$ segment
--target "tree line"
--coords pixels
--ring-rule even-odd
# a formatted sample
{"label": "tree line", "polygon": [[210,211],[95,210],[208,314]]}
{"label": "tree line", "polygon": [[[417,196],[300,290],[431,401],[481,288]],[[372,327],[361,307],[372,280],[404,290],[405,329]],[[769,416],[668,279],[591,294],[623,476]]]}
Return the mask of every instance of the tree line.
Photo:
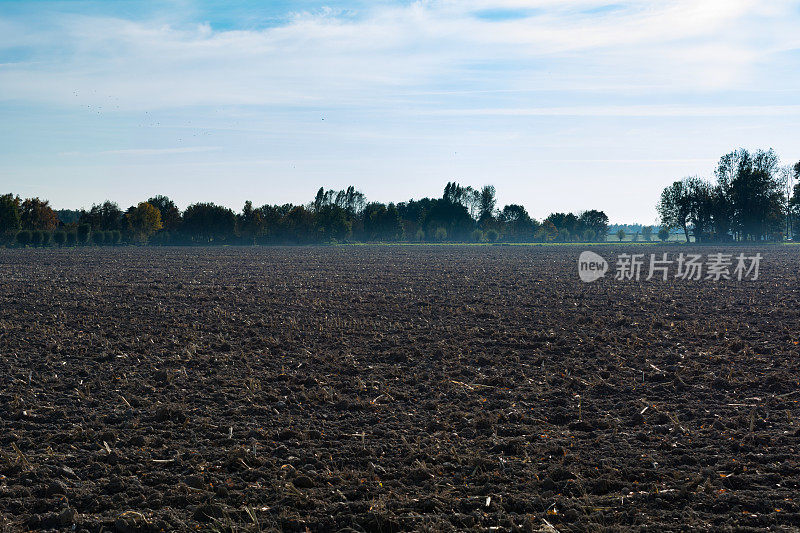
{"label": "tree line", "polygon": [[724,241],[778,241],[795,236],[794,222],[800,214],[800,161],[792,166],[781,166],[779,158],[773,150],[758,150],[753,152],[740,148],[721,157],[714,172],[715,181],[694,176],[675,182],[663,190],[657,208],[663,225],[670,228],[681,229],[688,242],[690,233],[697,242]]}
{"label": "tree line", "polygon": [[438,242],[587,242],[605,241],[608,231],[608,217],[600,210],[589,210],[578,213],[553,213],[540,222],[532,217],[522,205],[512,204],[497,208],[495,187],[491,185],[475,188],[448,181],[440,198],[425,198],[397,203],[368,202],[364,194],[352,186],[339,190],[320,188],[312,201],[303,205],[284,204],[255,206],[248,200],[240,212],[212,203],[194,203],[182,211],[167,196],[155,196],[123,211],[118,204],[109,200],[85,210],[53,210],[48,201],[37,198],[22,199],[12,194],[0,195],[0,238],[5,245],[70,245],[140,243],[163,245],[254,244],[304,244],[342,242],[393,242],[397,241]]}

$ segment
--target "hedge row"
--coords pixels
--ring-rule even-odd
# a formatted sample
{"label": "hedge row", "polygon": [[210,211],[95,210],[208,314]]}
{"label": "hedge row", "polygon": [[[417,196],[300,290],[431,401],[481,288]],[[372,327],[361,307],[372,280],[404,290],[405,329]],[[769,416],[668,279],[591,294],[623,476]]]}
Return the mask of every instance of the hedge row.
{"label": "hedge row", "polygon": [[38,247],[51,246],[66,246],[85,245],[91,243],[97,245],[116,245],[120,243],[122,238],[121,232],[117,230],[111,231],[100,231],[90,232],[80,227],[76,230],[69,231],[57,230],[52,232],[39,230],[32,231],[28,230],[22,230],[17,232],[14,238],[14,242],[21,247],[30,246]]}

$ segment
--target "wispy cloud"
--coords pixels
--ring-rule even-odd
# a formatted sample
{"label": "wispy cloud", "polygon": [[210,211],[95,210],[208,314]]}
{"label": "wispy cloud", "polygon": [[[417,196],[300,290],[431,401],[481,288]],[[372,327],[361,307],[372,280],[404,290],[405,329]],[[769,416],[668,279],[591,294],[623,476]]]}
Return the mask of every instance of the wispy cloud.
{"label": "wispy cloud", "polygon": [[211,152],[216,151],[221,149],[221,147],[208,147],[201,146],[197,147],[162,148],[138,149],[129,149],[107,150],[98,153],[108,155],[158,155],[181,154],[190,153]]}
{"label": "wispy cloud", "polygon": [[753,117],[796,116],[800,115],[800,105],[746,106],[676,106],[654,105],[631,105],[629,106],[542,107],[536,108],[475,108],[431,110],[424,113],[434,115],[473,116],[543,116],[564,117],[575,116],[598,117]]}
{"label": "wispy cloud", "polygon": [[[372,198],[392,199],[438,193],[441,183],[454,179],[476,184],[492,179],[502,197],[561,210],[606,207],[613,219],[654,217],[652,205],[630,204],[609,182],[635,188],[644,197],[656,198],[661,186],[684,173],[705,172],[717,156],[738,145],[792,150],[799,146],[797,91],[800,84],[800,15],[796,0],[358,0],[343,0],[332,10],[313,0],[282,3],[175,0],[167,3],[148,3],[134,16],[114,2],[36,2],[0,3],[0,170],[27,183],[50,183],[53,197],[82,194],[77,187],[66,188],[55,176],[66,175],[94,192],[99,182],[130,197],[119,200],[131,203],[169,182],[187,203],[193,194],[220,195],[234,207],[259,188],[281,194],[280,201],[303,201],[321,185],[359,183]],[[225,167],[235,167],[236,180],[220,179]],[[42,164],[42,152],[56,159]],[[111,173],[125,185],[110,184]]]}
{"label": "wispy cloud", "polygon": [[59,156],[80,156],[103,155],[151,156],[211,152],[217,151],[222,149],[222,147],[216,146],[199,146],[195,147],[152,148],[139,148],[123,149],[107,150],[91,152],[72,151],[66,152],[59,152]]}
{"label": "wispy cloud", "polygon": [[[332,9],[298,13],[284,24],[260,29],[214,31],[209,24],[187,24],[172,13],[147,21],[85,15],[42,16],[35,22],[14,17],[1,21],[5,37],[0,36],[0,52],[24,49],[27,58],[37,63],[6,64],[0,71],[0,98],[67,104],[112,94],[126,107],[153,108],[187,105],[320,105],[385,104],[399,89],[412,91],[424,88],[578,90],[594,87],[659,87],[666,91],[702,91],[781,83],[757,76],[759,67],[772,59],[763,50],[788,50],[797,44],[795,27],[798,17],[789,2],[770,3],[769,9],[756,0],[652,0],[620,2],[607,9],[609,3],[586,0],[550,1],[461,1],[439,0],[400,5],[380,3],[354,17]],[[754,21],[770,23],[775,30],[766,34],[753,28]],[[497,13],[527,13],[531,16],[486,17],[479,14],[493,11]]]}

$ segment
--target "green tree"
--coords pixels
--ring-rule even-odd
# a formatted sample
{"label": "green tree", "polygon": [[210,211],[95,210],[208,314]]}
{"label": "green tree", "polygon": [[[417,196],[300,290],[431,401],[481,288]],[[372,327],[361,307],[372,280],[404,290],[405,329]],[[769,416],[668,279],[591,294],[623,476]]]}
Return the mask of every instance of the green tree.
{"label": "green tree", "polygon": [[691,205],[692,201],[688,190],[685,181],[677,181],[662,191],[659,203],[657,209],[661,219],[661,223],[668,228],[678,228],[683,230],[687,243],[689,240],[689,219],[691,212]]}
{"label": "green tree", "polygon": [[19,245],[23,247],[27,246],[31,242],[32,238],[32,232],[29,230],[19,230],[16,235],[16,240]]}
{"label": "green tree", "polygon": [[0,237],[11,234],[13,237],[13,233],[21,228],[20,207],[20,197],[16,197],[9,193],[0,196]]}
{"label": "green tree", "polygon": [[741,148],[723,156],[720,160],[716,172],[718,184],[730,207],[731,226],[741,240],[759,240],[783,229],[784,192],[778,171],[779,167],[779,159],[773,150],[758,150],[752,153]]}
{"label": "green tree", "polygon": [[558,229],[552,221],[546,219],[541,226],[537,231],[535,235],[536,240],[542,242],[551,242],[555,240],[558,236]]}
{"label": "green tree", "polygon": [[603,211],[595,210],[594,209],[581,212],[577,219],[577,230],[592,230],[594,233],[594,238],[600,241],[604,241],[606,236],[608,233],[609,221],[608,217]]}
{"label": "green tree", "polygon": [[78,225],[76,235],[78,245],[79,244],[87,244],[91,230],[91,225],[84,223]]}
{"label": "green tree", "polygon": [[486,185],[481,188],[480,195],[479,218],[479,222],[484,226],[494,220],[494,211],[496,203],[496,193],[494,185]]}
{"label": "green tree", "polygon": [[398,240],[403,234],[403,228],[397,208],[394,204],[385,205],[377,202],[373,202],[366,205],[363,211],[363,231],[365,240],[394,241]]}
{"label": "green tree", "polygon": [[295,206],[286,214],[284,222],[286,241],[298,244],[311,242],[315,237],[315,226],[314,213],[303,206]]}
{"label": "green tree", "polygon": [[53,242],[60,247],[64,245],[66,241],[66,232],[62,231],[63,230],[58,230],[53,233]]}
{"label": "green tree", "polygon": [[62,225],[77,224],[79,220],[81,214],[81,210],[59,209],[55,211],[55,212],[59,222],[61,226]]}
{"label": "green tree", "polygon": [[336,205],[330,204],[323,206],[314,213],[315,227],[317,238],[322,241],[329,242],[334,240],[341,241],[349,237],[352,229],[352,224],[348,219],[346,210]]}
{"label": "green tree", "polygon": [[238,226],[243,240],[249,244],[255,244],[258,238],[265,234],[266,230],[266,223],[260,209],[254,209],[250,200],[246,201],[239,219]]}
{"label": "green tree", "polygon": [[[421,219],[422,225],[427,235],[435,237],[436,229],[441,227],[446,230],[449,240],[467,240],[475,226],[475,221],[470,215],[467,208],[463,204],[450,202],[444,199],[424,199],[412,205]],[[410,211],[410,206],[406,206],[406,212]],[[405,218],[401,217],[405,226]]]}
{"label": "green tree", "polygon": [[792,237],[796,231],[795,227],[800,221],[800,161],[792,167],[795,181],[789,203],[789,212]]}
{"label": "green tree", "polygon": [[166,196],[162,195],[157,195],[147,200],[147,203],[159,210],[162,224],[162,228],[166,231],[173,232],[179,229],[181,221],[181,215],[180,211],[174,202]]}
{"label": "green tree", "polygon": [[218,243],[230,240],[236,235],[236,216],[231,209],[211,203],[197,203],[189,206],[183,214],[183,230],[189,238],[198,243]]}
{"label": "green tree", "polygon": [[670,233],[668,229],[664,227],[661,227],[658,232],[658,237],[662,242],[666,242],[669,238]]}
{"label": "green tree", "polygon": [[618,239],[620,242],[624,240],[625,236],[626,235],[624,230],[623,229],[619,229],[617,232],[617,235]]}
{"label": "green tree", "polygon": [[538,224],[532,219],[526,210],[522,205],[515,204],[511,204],[504,207],[500,213],[498,219],[504,230],[504,234],[508,240],[519,241],[524,241],[532,238]]}
{"label": "green tree", "polygon": [[124,230],[127,224],[124,214],[116,203],[108,200],[99,205],[93,205],[89,212],[83,211],[79,218],[79,224],[89,224],[91,230]]}

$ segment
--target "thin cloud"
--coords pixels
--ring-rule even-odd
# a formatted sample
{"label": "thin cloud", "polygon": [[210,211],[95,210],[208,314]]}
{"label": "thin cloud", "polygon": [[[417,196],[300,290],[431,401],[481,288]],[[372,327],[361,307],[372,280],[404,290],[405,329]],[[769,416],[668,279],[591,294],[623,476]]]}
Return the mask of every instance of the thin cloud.
{"label": "thin cloud", "polygon": [[470,116],[577,116],[600,117],[727,117],[790,116],[800,115],[800,105],[748,106],[712,106],[706,107],[690,106],[631,105],[627,106],[546,107],[534,108],[473,108],[423,111],[422,114],[439,115]]}
{"label": "thin cloud", "polygon": [[[362,185],[371,195],[393,200],[425,191],[437,192],[446,180],[496,184],[499,193],[536,209],[584,208],[592,202],[615,218],[650,218],[653,205],[633,204],[613,188],[586,186],[611,180],[641,190],[642,197],[656,198],[664,185],[685,174],[707,170],[716,157],[737,146],[773,147],[794,162],[796,155],[798,106],[792,97],[800,83],[800,13],[795,0],[626,0],[610,2],[597,0],[436,0],[335,3],[353,8],[280,14],[264,24],[227,16],[223,26],[202,3],[184,0],[150,6],[134,18],[113,3],[63,3],[0,11],[0,107],[8,140],[0,149],[3,171],[30,183],[52,183],[52,197],[81,197],[78,186],[65,187],[54,176],[65,176],[89,189],[101,181],[131,203],[169,180],[184,180],[192,194],[199,190],[235,205],[251,194],[297,201],[332,181]],[[219,187],[224,166],[236,166],[234,186]],[[596,164],[603,172],[589,175],[579,163]],[[178,138],[190,144],[213,143],[215,147],[179,147]],[[107,180],[112,164],[116,181]]]}
{"label": "thin cloud", "polygon": [[83,152],[77,151],[61,152],[57,155],[66,156],[106,155],[154,156],[191,153],[214,152],[222,149],[222,147],[216,146],[199,146],[197,147],[152,148],[120,149],[99,151],[95,152]]}
{"label": "thin cloud", "polygon": [[[92,94],[114,95],[125,109],[148,109],[194,105],[391,105],[399,88],[410,93],[428,90],[583,90],[604,86],[659,87],[664,91],[713,91],[723,88],[772,87],[797,80],[797,74],[775,80],[757,76],[758,69],[771,60],[762,50],[787,50],[796,44],[797,15],[784,3],[765,11],[756,0],[660,1],[622,2],[617,9],[602,11],[605,2],[575,0],[522,2],[508,1],[429,1],[403,5],[379,4],[354,17],[345,11],[325,10],[297,15],[281,25],[260,29],[217,31],[207,24],[192,25],[173,18],[145,21],[68,14],[41,22],[15,18],[3,22],[9,36],[25,35],[25,45],[36,64],[5,65],[0,72],[0,98],[63,104],[88,101]],[[536,16],[491,21],[474,15],[486,9],[527,9],[536,9]],[[14,39],[0,37],[0,50],[20,46]],[[752,28],[754,20],[774,29],[767,34]]]}

